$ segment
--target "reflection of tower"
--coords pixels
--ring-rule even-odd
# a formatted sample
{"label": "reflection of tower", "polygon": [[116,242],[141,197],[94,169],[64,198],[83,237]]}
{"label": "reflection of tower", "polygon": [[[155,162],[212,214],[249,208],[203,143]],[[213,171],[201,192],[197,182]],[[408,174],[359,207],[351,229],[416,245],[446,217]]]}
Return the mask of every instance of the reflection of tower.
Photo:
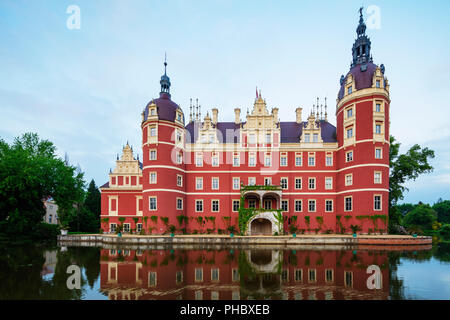
{"label": "reflection of tower", "polygon": [[161,86],[160,97],[151,101],[146,107],[143,114],[142,128],[143,166],[143,217],[157,217],[157,221],[150,222],[149,226],[153,228],[152,233],[159,234],[167,232],[170,225],[178,226],[176,216],[184,214],[185,202],[185,166],[183,161],[184,141],[184,116],[180,107],[171,100],[170,89],[171,83],[166,71],[167,63],[164,62],[165,70],[160,82]]}
{"label": "reflection of tower", "polygon": [[[341,88],[338,95],[336,112],[337,122],[338,158],[337,187],[339,191],[337,197],[336,215],[353,217],[345,227],[349,230],[350,224],[358,224],[362,223],[354,219],[359,214],[388,216],[389,178],[389,108],[390,104],[388,80],[384,75],[385,70],[384,65],[377,66],[372,61],[370,40],[365,33],[366,29],[361,10],[360,20],[357,29],[357,38],[352,48],[353,58],[350,71],[340,79]],[[371,221],[363,221],[362,232],[367,233],[370,228],[375,228]],[[378,228],[387,233],[387,222],[378,220]]]}

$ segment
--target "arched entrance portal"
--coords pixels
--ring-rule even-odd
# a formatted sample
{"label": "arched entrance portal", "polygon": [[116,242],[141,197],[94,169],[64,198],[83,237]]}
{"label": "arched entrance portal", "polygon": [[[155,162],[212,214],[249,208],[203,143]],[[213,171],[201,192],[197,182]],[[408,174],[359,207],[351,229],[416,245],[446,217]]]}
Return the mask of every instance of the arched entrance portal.
{"label": "arched entrance portal", "polygon": [[272,235],[272,223],[270,220],[262,218],[256,218],[258,219],[254,219],[251,223],[251,235]]}

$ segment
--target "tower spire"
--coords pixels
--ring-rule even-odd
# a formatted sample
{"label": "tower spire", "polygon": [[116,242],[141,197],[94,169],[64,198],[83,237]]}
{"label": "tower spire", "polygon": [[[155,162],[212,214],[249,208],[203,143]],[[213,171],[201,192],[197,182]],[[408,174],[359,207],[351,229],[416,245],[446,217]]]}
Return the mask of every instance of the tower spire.
{"label": "tower spire", "polygon": [[370,40],[366,34],[366,25],[364,21],[363,14],[363,6],[359,10],[360,15],[359,22],[356,30],[357,36],[353,46],[352,51],[353,59],[351,65],[352,68],[357,65],[360,65],[363,72],[367,63],[372,61],[372,58],[370,54],[371,44]]}
{"label": "tower spire", "polygon": [[164,74],[161,78],[160,82],[161,88],[161,94],[164,93],[168,94],[170,97],[170,88],[171,84],[170,79],[167,75],[167,56],[165,52],[164,69]]}

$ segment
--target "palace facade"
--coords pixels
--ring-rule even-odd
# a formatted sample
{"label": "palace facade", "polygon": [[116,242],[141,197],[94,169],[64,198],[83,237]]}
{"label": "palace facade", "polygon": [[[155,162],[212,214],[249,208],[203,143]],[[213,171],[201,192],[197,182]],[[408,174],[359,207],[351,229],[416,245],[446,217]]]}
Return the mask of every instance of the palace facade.
{"label": "palace facade", "polygon": [[329,122],[326,100],[322,105],[318,100],[312,111],[304,115],[301,108],[296,109],[294,121],[280,121],[277,108],[269,108],[258,90],[252,110],[243,117],[239,108],[234,109],[235,119],[230,122],[219,122],[219,109],[213,109],[202,119],[198,104],[190,106],[189,119],[186,125],[184,112],[171,98],[170,89],[171,83],[166,71],[162,77],[160,97],[149,102],[142,113],[142,161],[134,157],[132,148],[127,144],[117,157],[116,166],[109,174],[109,181],[100,188],[102,196],[101,218],[103,232],[114,232],[120,224],[126,232],[139,232],[149,234],[180,233],[218,233],[241,232],[245,234],[280,234],[284,232],[311,233],[386,233],[388,220],[389,182],[389,88],[384,65],[374,65],[371,54],[371,42],[365,32],[366,27],[361,13],[355,42],[352,49],[353,58],[350,69],[345,76],[341,76],[335,111],[336,127]]}

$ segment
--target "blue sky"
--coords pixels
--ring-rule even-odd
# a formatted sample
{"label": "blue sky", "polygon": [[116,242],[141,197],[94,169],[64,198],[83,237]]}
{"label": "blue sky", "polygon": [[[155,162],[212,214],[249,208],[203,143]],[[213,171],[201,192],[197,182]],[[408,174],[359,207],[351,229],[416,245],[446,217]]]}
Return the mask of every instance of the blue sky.
{"label": "blue sky", "polygon": [[[213,107],[219,108],[219,120],[232,122],[234,107],[251,108],[257,85],[270,107],[279,107],[281,121],[293,119],[297,106],[309,111],[317,97],[328,97],[330,110],[334,110],[340,75],[348,72],[358,18],[358,7],[376,5],[380,10],[380,28],[369,28],[367,32],[371,39],[374,63],[384,63],[391,88],[391,132],[402,145],[402,152],[415,143],[435,149],[434,172],[408,184],[410,190],[404,201],[435,202],[439,197],[450,199],[450,117],[448,112],[450,97],[449,35],[450,27],[448,1],[413,2],[409,1],[241,1],[223,0],[193,1],[51,0],[33,1],[1,0],[0,8],[0,137],[8,141],[25,132],[33,131],[55,143],[61,156],[67,152],[72,163],[80,165],[89,181],[93,177],[99,186],[107,181],[109,168],[114,166],[115,157],[127,140],[139,151],[140,140],[140,114],[148,101],[158,96],[165,50],[168,57],[168,74],[172,80],[171,97],[189,114],[189,98],[198,98],[204,114]],[[80,7],[80,30],[68,30],[66,22],[70,15],[65,12],[70,4]]]}

